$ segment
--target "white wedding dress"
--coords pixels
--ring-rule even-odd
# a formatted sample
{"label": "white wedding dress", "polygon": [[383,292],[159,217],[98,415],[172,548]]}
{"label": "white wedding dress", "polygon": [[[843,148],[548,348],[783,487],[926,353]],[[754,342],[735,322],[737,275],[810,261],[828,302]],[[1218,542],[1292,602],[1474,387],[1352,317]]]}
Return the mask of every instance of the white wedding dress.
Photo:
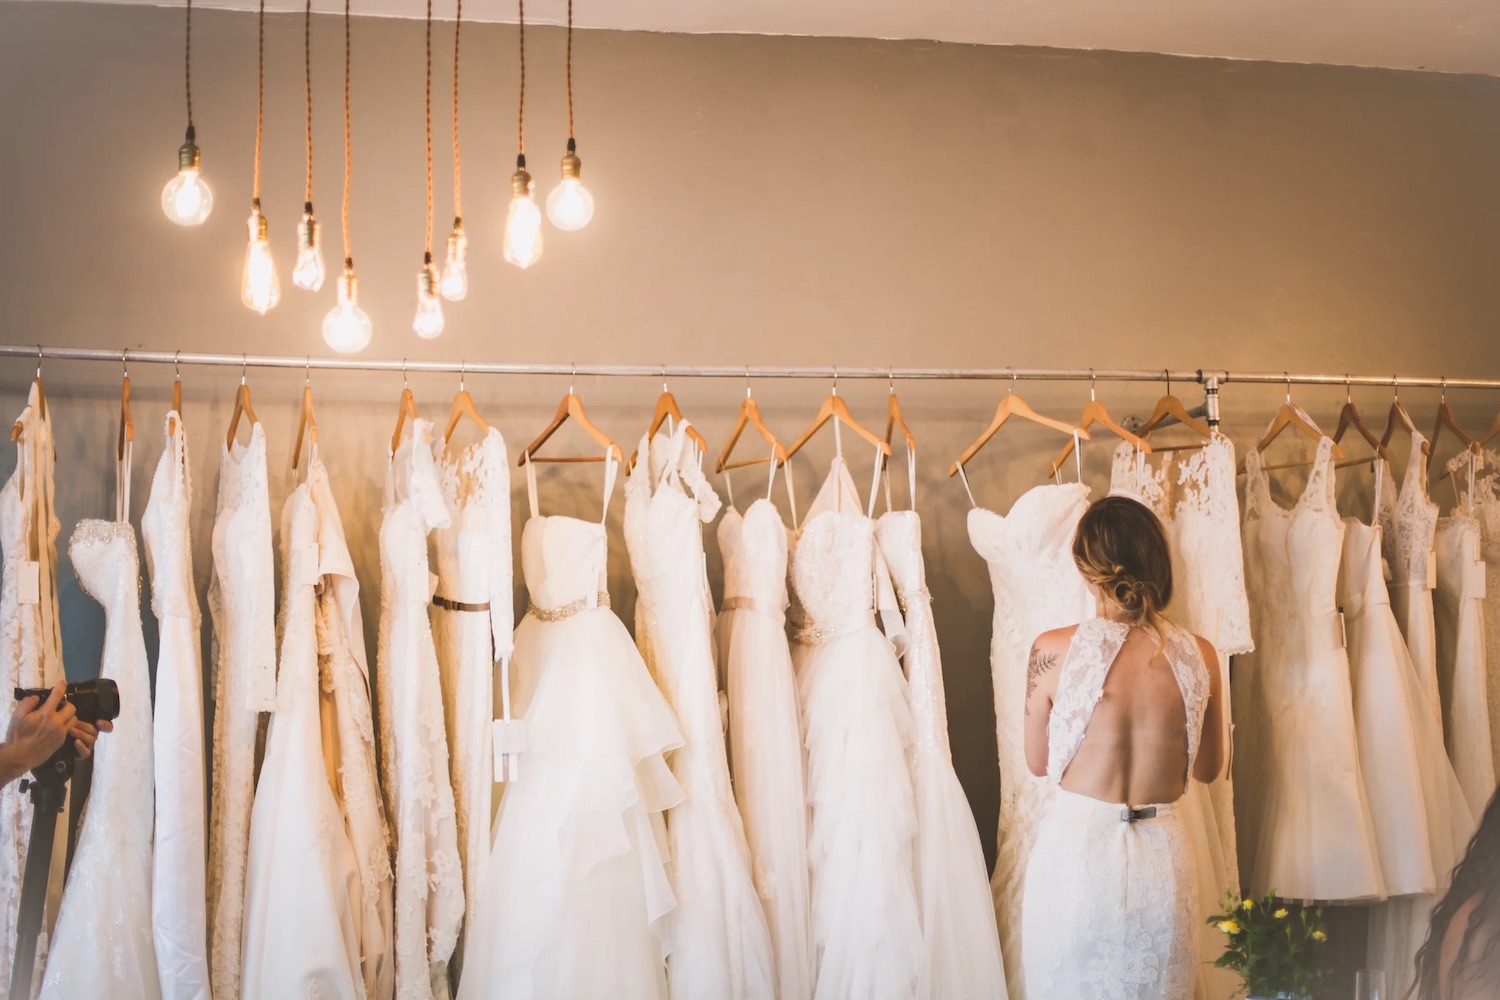
{"label": "white wedding dress", "polygon": [[717,534],[724,565],[724,597],[716,627],[728,703],[728,733],[733,789],[743,821],[756,886],[768,924],[776,970],[777,996],[783,1000],[805,1000],[813,995],[814,973],[807,846],[807,823],[803,748],[796,681],[786,631],[788,536],[782,517],[768,496],[772,483],[768,481],[767,496],[755,499],[742,515],[732,506],[720,520]]}
{"label": "white wedding dress", "polygon": [[[510,658],[514,625],[509,460],[501,433],[491,426],[480,441],[454,454],[436,442],[443,498],[449,523],[434,530],[438,585],[430,613],[440,672],[460,856],[464,872],[466,927],[473,924],[489,858],[495,792],[491,730],[496,663]],[[461,944],[454,963],[461,962]]]}
{"label": "white wedding dress", "polygon": [[671,876],[678,907],[667,917],[669,993],[678,1000],[773,1000],[777,991],[767,922],[753,882],[743,824],[731,791],[713,652],[711,599],[705,569],[701,526],[715,518],[721,502],[702,473],[695,449],[690,448],[686,422],[680,422],[672,433],[643,438],[626,485],[625,536],[637,587],[636,638],[644,659],[680,725],[685,743],[670,755],[671,769],[686,798],[665,813]]}
{"label": "white wedding dress", "polygon": [[1487,664],[1487,691],[1494,766],[1500,776],[1500,454],[1486,450],[1483,459],[1484,473],[1475,478],[1473,484],[1460,498],[1460,505],[1471,508],[1479,527],[1482,558],[1486,568],[1485,598],[1483,604],[1485,645]]}
{"label": "white wedding dress", "polygon": [[69,539],[69,557],[81,585],[105,610],[105,634],[99,676],[116,680],[121,707],[113,731],[95,744],[92,787],[79,824],[77,839],[39,997],[43,1000],[73,1000],[96,997],[114,1000],[156,1000],[161,996],[152,931],[153,752],[149,668],[143,637],[139,599],[139,570],[134,531],[128,521],[83,520]]}
{"label": "white wedding dress", "polygon": [[155,812],[152,905],[153,935],[163,1000],[207,1000],[209,989],[206,917],[207,821],[200,608],[194,581],[189,524],[192,494],[186,432],[179,413],[171,410],[165,420],[165,447],[153,478],[150,495],[140,521],[151,582],[151,603],[158,625],[153,741]]}
{"label": "white wedding dress", "polygon": [[395,849],[395,971],[397,1000],[444,1000],[449,996],[448,967],[464,915],[464,893],[438,663],[427,610],[432,595],[428,556],[428,532],[449,522],[433,457],[431,422],[418,419],[389,461],[380,534],[382,581],[376,676],[381,735],[382,779]]}
{"label": "white wedding dress", "polygon": [[886,571],[875,543],[873,524],[840,453],[806,517],[791,555],[791,583],[805,619],[799,630],[799,688],[807,761],[813,935],[817,962],[816,1000],[870,1000],[915,997],[922,964],[922,931],[915,868],[916,805],[908,753],[914,729],[905,683],[894,648],[876,621],[876,585]]}
{"label": "white wedding dress", "polygon": [[[1442,725],[1441,698],[1437,675],[1436,631],[1432,592],[1436,585],[1435,534],[1439,510],[1427,493],[1427,460],[1422,450],[1428,442],[1418,433],[1413,434],[1406,472],[1398,488],[1383,489],[1377,513],[1383,533],[1383,552],[1389,569],[1392,606],[1428,700],[1428,708],[1437,724]],[[1388,466],[1382,474],[1395,486]]]}
{"label": "white wedding dress", "polygon": [[[622,622],[610,609],[607,588],[607,537],[604,522],[537,514],[534,463],[526,463],[532,514],[521,535],[522,568],[529,596],[529,611],[517,628],[512,663],[512,705],[523,722],[526,748],[500,803],[489,866],[474,925],[470,929],[458,1000],[665,1000],[667,993],[663,921],[676,905],[667,871],[663,811],[682,802],[682,793],[662,755],[683,744],[679,729]],[[612,489],[617,463],[606,460],[605,507]]]}
{"label": "white wedding dress", "polygon": [[[876,522],[877,540],[894,585],[906,625],[909,642],[903,659],[914,723],[911,762],[917,808],[917,865],[923,947],[916,994],[920,998],[1006,998],[1005,974],[984,856],[973,814],[952,765],[941,659],[923,563],[921,520],[914,509],[887,511]],[[914,455],[908,464],[910,496],[915,497]]]}
{"label": "white wedding dress", "polygon": [[208,884],[211,992],[222,998],[241,998],[241,957],[247,857],[254,786],[256,748],[259,713],[274,710],[276,657],[273,549],[263,426],[258,422],[251,425],[249,442],[221,448],[216,514],[212,536],[213,569],[208,594],[212,624],[214,714]]}
{"label": "white wedding dress", "polygon": [[[1041,820],[1026,875],[1023,914],[1024,963],[1029,995],[1055,1000],[1188,1000],[1197,977],[1195,870],[1182,819],[1171,803],[1137,806],[1094,799],[1059,787],[1070,763],[1083,742],[1112,667],[1133,629],[1128,624],[1096,617],[1078,625],[1059,670],[1057,690],[1049,718],[1047,780],[1056,790]],[[1172,669],[1184,706],[1187,751],[1185,773],[1190,785],[1211,687],[1207,669],[1194,635],[1167,622],[1162,652]]]}
{"label": "white wedding dress", "polygon": [[1348,901],[1379,899],[1386,895],[1371,810],[1360,766],[1349,658],[1343,642],[1337,603],[1337,579],[1345,528],[1335,506],[1331,438],[1321,438],[1305,489],[1295,505],[1287,509],[1276,502],[1258,450],[1247,455],[1244,543],[1257,650],[1239,660],[1234,678],[1234,713],[1239,742],[1235,759],[1236,804],[1240,822],[1241,865],[1248,891],[1258,896],[1273,892],[1289,900]]}
{"label": "white wedding dress", "polygon": [[[314,996],[323,1000],[360,1000],[365,997],[358,922],[362,909],[362,890],[356,859],[323,756],[315,590],[323,585],[318,509],[306,482],[288,496],[281,519],[282,604],[278,622],[280,649],[276,709],[271,718],[252,813],[245,900],[242,995],[250,1000]],[[314,457],[308,474],[322,468]]]}
{"label": "white wedding dress", "polygon": [[[1174,582],[1173,598],[1166,615],[1190,631],[1208,639],[1216,648],[1223,695],[1226,747],[1232,747],[1229,657],[1253,651],[1239,521],[1234,448],[1228,437],[1217,434],[1174,467],[1170,459],[1154,468],[1143,453],[1122,442],[1115,451],[1110,492],[1130,496],[1149,506],[1161,520],[1171,547]],[[1193,781],[1177,805],[1190,844],[1197,873],[1197,933],[1200,952],[1207,958],[1218,957],[1225,939],[1205,918],[1221,909],[1226,893],[1237,893],[1240,886],[1231,771],[1227,766],[1218,779],[1206,785]],[[1195,996],[1200,1000],[1231,1000],[1241,987],[1239,976],[1205,962],[1199,964]]]}
{"label": "white wedding dress", "polygon": [[[1497,788],[1489,705],[1484,612],[1487,585],[1486,567],[1482,557],[1479,523],[1473,515],[1472,505],[1465,505],[1438,521],[1435,538],[1438,571],[1435,604],[1438,674],[1445,734],[1449,755],[1474,815],[1481,816]],[[1464,460],[1453,475],[1465,477],[1471,496],[1475,470]]]}
{"label": "white wedding dress", "polygon": [[[16,423],[21,429],[15,471],[0,490],[0,555],[3,559],[3,577],[0,581],[0,679],[6,692],[20,686],[31,688],[50,687],[65,678],[59,623],[55,541],[61,529],[53,508],[55,455],[50,420],[35,383]],[[0,788],[0,996],[9,996],[14,961],[20,896],[31,828],[32,806],[28,798],[15,781]],[[58,823],[47,903],[35,968],[45,968],[47,934],[55,918],[62,891],[67,837],[66,824]],[[0,723],[8,728],[14,700],[0,697]],[[35,601],[22,593],[23,580],[35,583]]]}
{"label": "white wedding dress", "polygon": [[1011,1000],[1052,1000],[1043,994],[1029,993],[1022,964],[1021,908],[1026,869],[1043,809],[1051,795],[1050,786],[1030,773],[1024,754],[1024,701],[1026,666],[1032,642],[1041,633],[1095,616],[1094,602],[1072,559],[1071,546],[1076,527],[1088,503],[1088,487],[1078,482],[1035,486],[1016,500],[1007,516],[977,506],[968,513],[970,542],[988,565],[994,596],[991,667],[994,690],[1000,777],[1000,807],[995,864],[991,885]]}

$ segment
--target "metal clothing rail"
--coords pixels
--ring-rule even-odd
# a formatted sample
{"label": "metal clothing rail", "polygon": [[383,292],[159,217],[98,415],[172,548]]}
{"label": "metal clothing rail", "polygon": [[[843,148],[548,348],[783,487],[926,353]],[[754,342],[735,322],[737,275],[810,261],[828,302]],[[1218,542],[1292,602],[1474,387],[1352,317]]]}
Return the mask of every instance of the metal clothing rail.
{"label": "metal clothing rail", "polygon": [[989,368],[687,365],[532,363],[345,358],[292,355],[265,355],[122,349],[103,349],[33,345],[0,345],[0,357],[36,360],[104,361],[127,366],[131,363],[256,368],[470,374],[694,378],[928,380],[1179,382],[1212,387],[1226,383],[1243,383],[1404,388],[1409,387],[1500,390],[1500,379],[1456,378],[1433,376],[1268,372],[1233,372],[1221,369],[1182,370],[995,367]]}

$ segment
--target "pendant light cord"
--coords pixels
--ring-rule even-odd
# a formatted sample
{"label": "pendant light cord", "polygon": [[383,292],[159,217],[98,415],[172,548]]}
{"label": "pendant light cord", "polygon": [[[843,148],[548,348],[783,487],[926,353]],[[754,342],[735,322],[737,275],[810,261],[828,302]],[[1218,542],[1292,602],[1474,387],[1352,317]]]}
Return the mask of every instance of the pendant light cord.
{"label": "pendant light cord", "polygon": [[425,84],[425,146],[426,168],[426,223],[424,253],[426,262],[430,262],[431,254],[433,219],[433,167],[432,144],[432,14],[433,4],[432,0],[427,0],[426,11],[426,61]]}
{"label": "pendant light cord", "polygon": [[460,49],[462,18],[462,0],[457,0],[455,26],[453,76],[453,126],[452,130],[454,169],[453,196],[455,223],[462,219],[461,198],[461,167],[459,133]]}
{"label": "pendant light cord", "polygon": [[345,52],[344,83],[344,184],[341,211],[341,221],[343,241],[345,253],[345,269],[352,269],[353,264],[349,222],[350,187],[352,172],[351,145],[351,114],[350,110],[351,78],[351,0],[345,0],[344,11],[344,48]]}
{"label": "pendant light cord", "polygon": [[304,30],[305,93],[306,101],[306,123],[305,130],[306,152],[305,210],[311,213],[313,185],[313,98],[311,60],[311,29],[312,1],[307,0],[305,7]]}
{"label": "pendant light cord", "polygon": [[265,19],[265,0],[260,0],[258,24],[257,104],[254,158],[253,183],[253,205],[258,210],[260,198],[261,160],[263,129],[264,59]]}
{"label": "pendant light cord", "polygon": [[191,44],[192,32],[191,28],[192,0],[187,0],[186,4],[185,27],[185,82],[188,140],[192,141],[195,134],[193,119],[193,113],[191,79]]}
{"label": "pendant light cord", "polygon": [[566,83],[569,146],[573,144],[574,129],[573,93],[571,72],[572,62],[573,36],[573,0],[568,0],[567,7],[566,64]]}
{"label": "pendant light cord", "polygon": [[524,0],[518,0],[519,42],[519,71],[520,75],[518,117],[518,165],[524,165],[524,121],[525,87],[526,76],[525,69],[525,34]]}

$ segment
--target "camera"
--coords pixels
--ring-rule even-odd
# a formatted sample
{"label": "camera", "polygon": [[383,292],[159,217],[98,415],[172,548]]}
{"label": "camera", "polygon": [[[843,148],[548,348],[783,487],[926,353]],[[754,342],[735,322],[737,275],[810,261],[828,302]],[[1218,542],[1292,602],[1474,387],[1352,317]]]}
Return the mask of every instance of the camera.
{"label": "camera", "polygon": [[[68,684],[65,691],[65,700],[74,706],[79,721],[96,726],[100,720],[112,721],[118,717],[120,712],[120,702],[118,686],[113,679],[100,678],[81,682]],[[16,702],[34,696],[44,703],[51,693],[49,688],[29,689],[17,687],[14,694]]]}

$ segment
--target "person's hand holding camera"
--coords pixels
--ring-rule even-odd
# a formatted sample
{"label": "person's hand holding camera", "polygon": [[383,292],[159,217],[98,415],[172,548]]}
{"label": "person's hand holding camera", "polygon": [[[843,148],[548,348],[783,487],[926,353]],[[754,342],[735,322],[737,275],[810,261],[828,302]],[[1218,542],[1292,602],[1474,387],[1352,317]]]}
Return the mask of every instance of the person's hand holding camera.
{"label": "person's hand holding camera", "polygon": [[72,736],[79,757],[89,757],[99,730],[110,731],[112,724],[101,719],[98,728],[78,720],[75,706],[65,699],[66,682],[55,685],[44,702],[34,696],[18,701],[13,710],[5,742],[0,745],[0,784],[7,784],[46,762]]}

